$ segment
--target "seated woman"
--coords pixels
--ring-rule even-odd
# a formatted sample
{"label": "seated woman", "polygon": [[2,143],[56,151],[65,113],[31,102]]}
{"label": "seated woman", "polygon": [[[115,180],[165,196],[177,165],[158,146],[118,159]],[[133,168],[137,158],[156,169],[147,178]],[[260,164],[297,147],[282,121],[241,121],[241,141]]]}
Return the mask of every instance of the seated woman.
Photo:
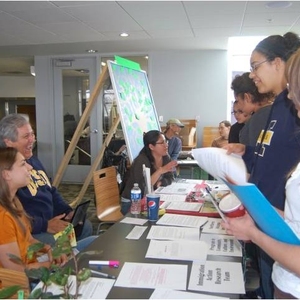
{"label": "seated woman", "polygon": [[64,265],[67,261],[66,255],[63,255],[55,261],[52,260],[51,249],[50,245],[45,245],[43,251],[48,254],[48,261],[42,262],[33,261],[29,263],[26,258],[27,248],[32,244],[38,243],[38,241],[33,238],[30,232],[30,220],[16,195],[18,189],[28,184],[30,180],[30,171],[32,168],[26,161],[22,154],[20,154],[15,148],[0,148],[0,228],[2,228],[0,235],[0,267],[20,271],[24,271],[24,266],[18,264],[9,259],[8,254],[12,254],[21,258],[27,268],[38,268],[42,266],[49,268],[51,264]]}
{"label": "seated woman", "polygon": [[228,139],[231,126],[231,124],[229,121],[225,120],[219,123],[219,127],[218,128],[220,136],[217,138],[213,140],[211,147],[214,147],[221,148],[228,144]]}
{"label": "seated woman", "polygon": [[171,160],[168,154],[168,144],[163,134],[157,130],[151,130],[144,135],[143,140],[144,146],[137,157],[134,160],[130,168],[124,189],[121,195],[121,211],[123,215],[127,214],[130,209],[131,204],[130,193],[134,183],[138,183],[142,193],[142,198],[145,194],[145,182],[143,174],[143,166],[150,168],[151,180],[151,184],[155,189],[160,186],[166,186],[171,184],[174,179],[172,170],[177,166],[177,161],[171,161]]}

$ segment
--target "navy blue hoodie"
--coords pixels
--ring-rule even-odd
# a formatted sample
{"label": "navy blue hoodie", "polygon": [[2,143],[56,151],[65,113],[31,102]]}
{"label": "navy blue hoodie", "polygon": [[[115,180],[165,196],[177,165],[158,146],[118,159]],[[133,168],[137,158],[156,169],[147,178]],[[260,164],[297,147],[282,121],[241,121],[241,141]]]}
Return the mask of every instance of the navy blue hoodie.
{"label": "navy blue hoodie", "polygon": [[32,157],[26,161],[34,168],[31,171],[31,180],[29,184],[25,187],[18,190],[17,195],[23,206],[28,215],[32,217],[32,234],[38,234],[43,232],[47,232],[48,220],[49,220],[58,215],[64,213],[68,214],[72,209],[63,199],[55,187],[52,186],[44,168],[40,161],[36,157]]}
{"label": "navy blue hoodie", "polygon": [[299,120],[297,117],[297,113],[291,101],[287,97],[287,90],[285,90],[277,96],[274,102],[271,110],[266,134],[263,142],[261,145],[262,132],[258,138],[258,141],[255,147],[247,146],[243,158],[247,166],[248,170],[251,170],[249,181],[255,184],[270,202],[274,206],[279,209],[283,210],[285,201],[285,186],[288,176],[291,171],[297,164],[300,160],[300,133]]}

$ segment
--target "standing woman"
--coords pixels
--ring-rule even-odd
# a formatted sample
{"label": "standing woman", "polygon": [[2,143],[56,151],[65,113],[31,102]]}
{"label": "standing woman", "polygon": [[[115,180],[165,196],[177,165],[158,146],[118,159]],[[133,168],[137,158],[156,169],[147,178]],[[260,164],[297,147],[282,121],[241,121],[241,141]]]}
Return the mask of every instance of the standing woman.
{"label": "standing woman", "polygon": [[174,178],[173,174],[173,170],[177,165],[177,161],[172,161],[168,154],[168,144],[163,133],[157,130],[151,130],[146,133],[143,138],[144,146],[137,157],[134,160],[129,170],[128,178],[125,181],[125,186],[121,196],[121,211],[124,216],[129,211],[131,204],[130,193],[134,183],[138,183],[142,193],[142,198],[145,194],[145,182],[143,174],[143,165],[148,168],[150,168],[151,180],[151,184],[155,189],[160,186],[166,186],[171,184]]}
{"label": "standing woman", "polygon": [[[17,264],[10,260],[8,254],[13,254],[21,258],[26,268],[38,268],[43,266],[49,268],[52,262],[51,249],[50,245],[45,245],[43,251],[48,254],[49,260],[45,262],[38,262],[36,261],[28,262],[26,258],[27,250],[28,246],[40,242],[33,238],[30,232],[30,220],[23,208],[16,194],[18,189],[27,185],[30,181],[30,171],[32,168],[26,161],[22,154],[15,149],[10,147],[8,148],[0,148],[0,228],[3,228],[0,232],[0,267],[20,271],[24,271],[24,266]],[[64,254],[56,263],[62,265],[66,263],[67,258]]]}
{"label": "standing woman", "polygon": [[[299,258],[300,254],[300,246],[293,245],[277,241],[260,230],[253,221],[249,214],[245,214],[242,218],[227,218],[228,223],[223,222],[222,225],[226,229],[229,234],[234,234],[239,240],[250,240],[257,245],[267,253],[276,261],[273,267],[272,278],[275,288],[274,299],[300,299],[300,262]],[[300,203],[299,199],[300,169],[300,162],[295,164],[295,167],[288,179],[286,185],[286,197],[284,213],[284,218],[287,224],[291,227],[298,237],[300,237]],[[288,96],[293,102],[298,112],[298,118],[300,118],[300,50],[296,50],[298,51],[288,60],[286,68],[289,89]]]}
{"label": "standing woman", "polygon": [[[226,147],[229,153],[236,153],[242,155],[248,169],[251,172],[249,182],[256,184],[259,189],[270,202],[274,206],[283,211],[285,199],[285,187],[287,175],[300,159],[300,129],[295,108],[292,102],[287,97],[285,70],[286,63],[289,58],[300,46],[300,40],[297,34],[289,32],[283,36],[277,35],[270,36],[261,41],[252,52],[250,61],[251,67],[250,77],[254,82],[257,88],[260,93],[273,93],[276,97],[273,104],[265,127],[261,132],[261,136],[255,147],[247,146],[240,144],[230,144]],[[273,291],[274,289],[271,277],[272,268],[274,260],[262,250],[259,249],[260,279],[260,296],[263,298],[273,298]]]}
{"label": "standing woman", "polygon": [[246,72],[241,75],[237,75],[233,80],[231,85],[231,89],[233,90],[235,98],[241,110],[245,113],[251,115],[251,119],[247,121],[245,126],[241,129],[239,138],[239,142],[245,145],[255,146],[262,129],[264,129],[266,125],[270,111],[274,96],[272,93],[268,93],[260,94],[253,80],[249,77],[250,73]]}

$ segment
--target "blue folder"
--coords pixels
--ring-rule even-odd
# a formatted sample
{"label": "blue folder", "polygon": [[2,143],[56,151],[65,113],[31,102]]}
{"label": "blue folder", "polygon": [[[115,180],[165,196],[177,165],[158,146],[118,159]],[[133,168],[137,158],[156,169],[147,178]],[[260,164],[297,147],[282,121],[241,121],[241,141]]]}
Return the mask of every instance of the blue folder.
{"label": "blue folder", "polygon": [[254,184],[248,183],[244,185],[235,185],[228,182],[224,180],[226,184],[236,196],[237,196],[253,219],[258,227],[265,233],[271,237],[279,241],[290,244],[296,245],[300,245],[300,240],[294,232],[288,225],[276,210]]}

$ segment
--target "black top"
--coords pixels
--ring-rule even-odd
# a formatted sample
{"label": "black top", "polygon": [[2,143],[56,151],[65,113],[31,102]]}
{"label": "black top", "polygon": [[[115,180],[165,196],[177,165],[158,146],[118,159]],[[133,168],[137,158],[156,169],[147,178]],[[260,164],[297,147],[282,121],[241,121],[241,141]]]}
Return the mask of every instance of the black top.
{"label": "black top", "polygon": [[239,143],[239,135],[240,131],[244,126],[246,124],[242,123],[239,123],[237,122],[231,126],[228,139],[228,143]]}

